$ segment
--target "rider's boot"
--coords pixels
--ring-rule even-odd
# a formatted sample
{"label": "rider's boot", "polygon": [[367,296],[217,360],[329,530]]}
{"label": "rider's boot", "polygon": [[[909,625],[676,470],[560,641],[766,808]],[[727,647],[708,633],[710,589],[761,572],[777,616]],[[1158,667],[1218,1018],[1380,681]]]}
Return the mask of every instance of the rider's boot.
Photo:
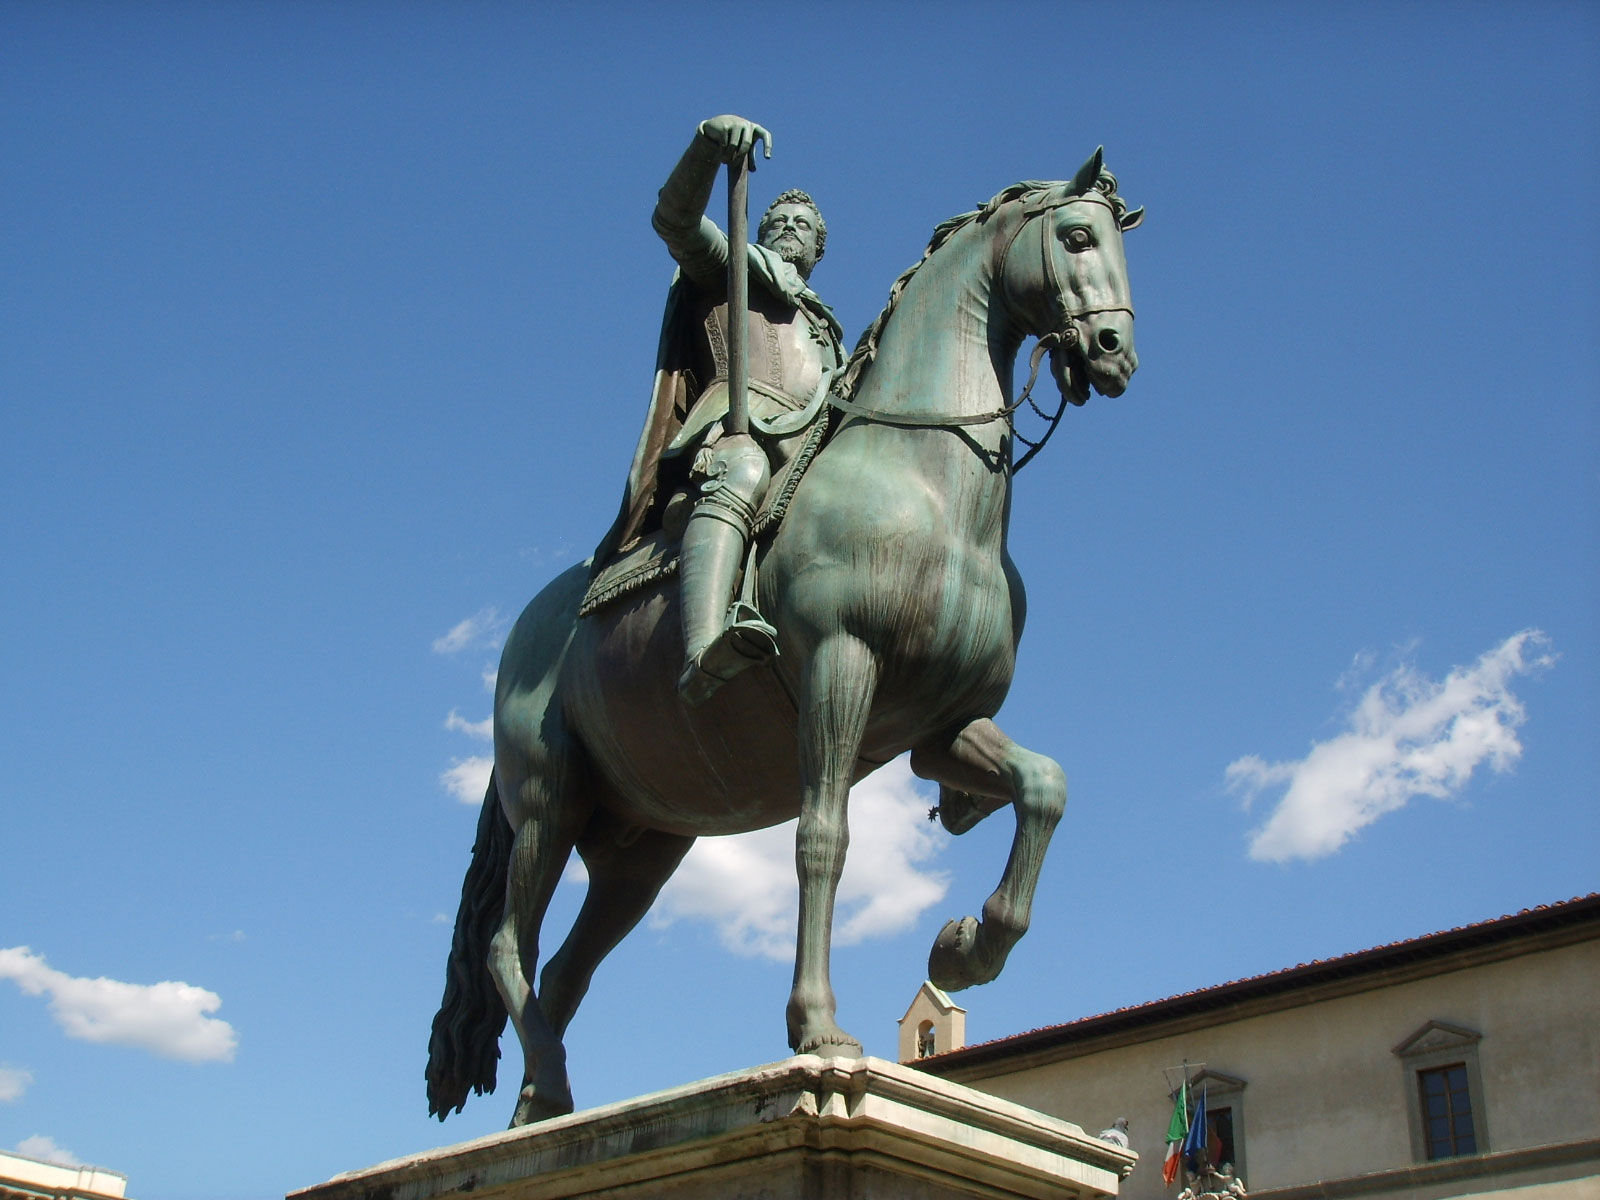
{"label": "rider's boot", "polygon": [[748,668],[768,662],[778,653],[775,631],[746,600],[729,605],[759,504],[771,479],[765,452],[748,435],[727,437],[708,450],[697,465],[707,476],[683,534],[680,564],[681,609],[686,654],[677,689],[687,702],[697,705],[710,697],[722,684]]}

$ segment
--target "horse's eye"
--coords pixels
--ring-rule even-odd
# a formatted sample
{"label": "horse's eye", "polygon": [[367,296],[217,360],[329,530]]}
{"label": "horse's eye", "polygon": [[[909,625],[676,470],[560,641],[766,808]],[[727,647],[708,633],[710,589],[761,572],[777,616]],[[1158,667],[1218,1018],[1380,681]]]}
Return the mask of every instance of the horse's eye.
{"label": "horse's eye", "polygon": [[1074,226],[1066,231],[1064,238],[1066,243],[1069,248],[1076,251],[1088,249],[1093,243],[1093,236],[1087,228],[1080,226]]}

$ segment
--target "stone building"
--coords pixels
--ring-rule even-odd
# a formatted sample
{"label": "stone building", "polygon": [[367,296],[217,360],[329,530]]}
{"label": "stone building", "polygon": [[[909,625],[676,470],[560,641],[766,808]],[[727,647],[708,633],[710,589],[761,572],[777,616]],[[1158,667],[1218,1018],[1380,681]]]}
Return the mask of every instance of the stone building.
{"label": "stone building", "polygon": [[125,1195],[126,1177],[120,1173],[94,1166],[66,1166],[0,1150],[0,1200],[118,1200]]}
{"label": "stone building", "polygon": [[1123,1186],[1123,1200],[1171,1200],[1183,1183],[1164,1185],[1161,1167],[1180,1065],[1188,1063],[1191,1095],[1206,1094],[1213,1153],[1233,1166],[1255,1200],[1496,1197],[1502,1200],[1600,1200],[1600,893],[993,1041],[914,1059],[915,1067],[1096,1129],[1128,1116],[1140,1164]]}

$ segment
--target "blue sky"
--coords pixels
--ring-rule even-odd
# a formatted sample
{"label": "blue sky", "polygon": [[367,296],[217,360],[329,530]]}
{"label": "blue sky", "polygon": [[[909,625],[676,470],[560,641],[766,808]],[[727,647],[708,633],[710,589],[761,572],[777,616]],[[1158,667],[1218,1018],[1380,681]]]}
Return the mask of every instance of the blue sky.
{"label": "blue sky", "polygon": [[[547,578],[587,554],[613,512],[644,407],[669,261],[648,225],[656,191],[702,117],[739,111],[774,130],[751,200],[806,186],[830,221],[828,255],[813,280],[855,339],[938,222],[1018,179],[1068,176],[1098,144],[1147,222],[1127,238],[1142,367],[1126,395],[1075,411],[1017,488],[1012,546],[1031,593],[1021,665],[1000,723],[1065,766],[1072,790],[1029,932],[1000,982],[962,995],[973,1039],[985,1039],[1595,890],[1600,638],[1599,15],[1580,3],[929,5],[656,8],[487,4],[45,4],[0,6],[0,562],[0,788],[0,1144],[121,1169],[139,1200],[264,1200],[346,1169],[503,1127],[516,1078],[442,1127],[426,1118],[421,1069],[476,813],[451,787],[474,776],[499,637]],[[577,1101],[590,1105],[781,1057],[792,913],[785,830],[700,851],[654,915],[607,963],[568,1038]],[[942,921],[976,909],[999,875],[1010,830],[1004,815],[956,842],[917,820],[927,796],[896,766],[861,791],[835,973],[844,1025],[886,1057]],[[550,920],[558,933],[582,891],[570,884]]]}

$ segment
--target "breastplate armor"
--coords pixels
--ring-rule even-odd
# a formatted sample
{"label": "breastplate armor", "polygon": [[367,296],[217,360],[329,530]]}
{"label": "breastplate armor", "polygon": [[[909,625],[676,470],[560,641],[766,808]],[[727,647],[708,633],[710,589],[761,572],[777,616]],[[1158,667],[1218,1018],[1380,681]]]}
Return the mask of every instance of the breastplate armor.
{"label": "breastplate armor", "polygon": [[[794,408],[804,405],[815,391],[824,371],[839,364],[826,328],[804,308],[795,308],[756,285],[750,289],[747,328],[748,375],[751,382],[782,394]],[[726,379],[728,372],[728,350],[727,346],[728,306],[724,301],[703,312],[706,357],[701,378],[708,384]]]}

